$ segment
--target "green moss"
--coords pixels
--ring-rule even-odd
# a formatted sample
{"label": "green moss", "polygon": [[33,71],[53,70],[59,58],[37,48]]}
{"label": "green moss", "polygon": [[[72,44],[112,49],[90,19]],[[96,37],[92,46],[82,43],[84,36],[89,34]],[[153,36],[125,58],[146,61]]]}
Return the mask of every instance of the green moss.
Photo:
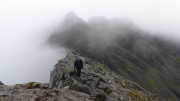
{"label": "green moss", "polygon": [[69,89],[73,90],[77,90],[77,89],[76,85],[72,85],[68,87],[70,88]]}
{"label": "green moss", "polygon": [[28,82],[30,83],[22,84],[15,84],[15,86],[22,86],[26,88],[28,88],[32,87],[33,83],[34,84],[38,82]]}
{"label": "green moss", "polygon": [[15,86],[20,86],[22,84],[15,84]]}
{"label": "green moss", "polygon": [[[157,75],[156,77],[157,73],[156,67],[151,67],[151,69],[149,69],[149,71],[145,73],[146,78],[151,86],[154,87],[150,90],[154,92],[158,87],[158,83],[159,81],[157,79]],[[157,81],[158,81],[158,82],[157,83]]]}
{"label": "green moss", "polygon": [[180,61],[180,57],[176,57],[176,60],[179,61]]}
{"label": "green moss", "polygon": [[31,86],[36,83],[38,82],[28,82],[30,83],[26,83],[29,84]]}
{"label": "green moss", "polygon": [[30,83],[26,83],[26,84],[22,86],[25,88],[30,89],[31,88],[33,84],[38,83],[36,82],[28,82]]}
{"label": "green moss", "polygon": [[148,101],[147,97],[143,95],[141,95],[137,90],[133,90],[135,91],[129,92],[127,94],[128,98],[129,97],[134,101]]}
{"label": "green moss", "polygon": [[106,87],[104,90],[105,93],[109,95],[112,93],[112,90]]}
{"label": "green moss", "polygon": [[22,86],[22,84],[15,84],[15,86]]}
{"label": "green moss", "polygon": [[99,67],[103,69],[104,72],[109,72],[109,71],[106,66],[105,64],[99,64]]}

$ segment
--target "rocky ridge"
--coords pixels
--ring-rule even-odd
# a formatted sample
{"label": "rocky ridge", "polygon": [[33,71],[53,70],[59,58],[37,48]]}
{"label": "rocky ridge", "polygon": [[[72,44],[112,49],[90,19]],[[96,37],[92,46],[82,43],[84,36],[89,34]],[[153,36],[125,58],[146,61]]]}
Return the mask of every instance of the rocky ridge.
{"label": "rocky ridge", "polygon": [[84,68],[82,71],[82,75],[80,78],[76,76],[75,76],[73,71],[74,67],[73,65],[75,56],[80,55],[74,52],[69,52],[66,57],[66,58],[59,60],[52,72],[51,70],[50,80],[49,84],[45,84],[34,82],[32,82],[24,84],[17,84],[13,86],[1,85],[0,88],[0,101],[162,101],[162,99],[154,95],[153,95],[134,82],[130,81],[119,75],[118,75],[107,68],[107,66],[96,61],[85,57],[81,57],[84,62]]}
{"label": "rocky ridge", "polygon": [[136,82],[144,88],[149,91],[169,101],[180,101],[180,44],[175,42],[177,40],[172,40],[168,38],[167,39],[162,36],[155,36],[139,27],[135,23],[127,21],[123,19],[121,20],[115,19],[111,19],[100,17],[93,17],[86,21],[82,19],[72,12],[67,14],[67,15],[55,32],[49,37],[48,41],[51,46],[61,47],[60,48],[64,47],[67,49],[72,49],[77,52],[83,56],[90,58],[95,59],[99,62],[107,65],[109,69],[122,76],[132,81]]}
{"label": "rocky ridge", "polygon": [[75,56],[79,56],[79,54],[74,52],[69,52],[66,58],[60,60],[55,66],[55,67],[51,73],[50,82],[50,88],[66,88],[70,89],[74,91],[82,92],[89,95],[96,101],[160,101],[161,99],[157,97],[156,97],[141,87],[141,86],[134,82],[130,81],[119,75],[113,72],[109,69],[108,69],[106,65],[85,57],[81,57],[84,62],[84,68],[82,71],[82,75],[80,78],[73,75],[73,71],[74,67],[73,65]]}

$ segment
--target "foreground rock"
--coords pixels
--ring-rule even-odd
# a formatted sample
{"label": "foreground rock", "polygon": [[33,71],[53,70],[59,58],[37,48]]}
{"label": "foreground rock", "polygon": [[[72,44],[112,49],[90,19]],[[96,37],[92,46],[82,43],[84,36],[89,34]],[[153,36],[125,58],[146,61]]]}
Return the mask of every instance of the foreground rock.
{"label": "foreground rock", "polygon": [[90,95],[83,93],[75,91],[70,90],[65,88],[61,89],[48,89],[48,84],[32,83],[28,83],[26,84],[18,84],[14,86],[8,86],[2,85],[4,86],[0,86],[0,101],[83,101],[89,101],[93,100],[90,96]]}
{"label": "foreground rock", "polygon": [[145,101],[159,101],[163,100],[157,97],[156,97],[145,90],[136,83],[130,81],[126,79],[121,76],[116,74],[108,69],[106,65],[99,63],[88,58],[82,57],[82,58],[84,62],[84,68],[82,71],[82,75],[80,78],[73,75],[73,71],[74,67],[73,65],[75,56],[79,54],[73,52],[69,52],[65,59],[60,60],[55,66],[55,67],[51,73],[50,82],[49,86],[51,87],[49,88],[58,88],[60,89],[67,88],[73,91],[76,91],[81,92],[90,96],[94,98],[95,101]]}

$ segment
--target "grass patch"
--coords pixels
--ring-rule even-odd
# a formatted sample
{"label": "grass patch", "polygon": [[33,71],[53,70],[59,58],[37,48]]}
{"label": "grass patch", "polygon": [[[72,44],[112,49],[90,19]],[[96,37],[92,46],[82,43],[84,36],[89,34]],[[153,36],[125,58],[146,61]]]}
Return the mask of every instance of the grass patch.
{"label": "grass patch", "polygon": [[145,96],[140,94],[137,90],[133,90],[132,92],[128,92],[127,95],[129,97],[134,101],[148,101],[148,100]]}

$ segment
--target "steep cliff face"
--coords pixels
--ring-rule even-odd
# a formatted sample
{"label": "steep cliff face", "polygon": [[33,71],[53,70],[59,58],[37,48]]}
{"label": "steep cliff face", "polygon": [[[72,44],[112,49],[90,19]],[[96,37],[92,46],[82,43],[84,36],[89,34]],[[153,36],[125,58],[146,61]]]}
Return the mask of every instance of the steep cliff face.
{"label": "steep cliff face", "polygon": [[109,69],[108,69],[106,65],[85,57],[81,57],[84,62],[84,68],[82,71],[82,75],[80,78],[74,75],[73,76],[74,64],[75,55],[76,57],[78,54],[74,52],[69,52],[66,58],[60,60],[55,66],[55,67],[51,73],[50,82],[50,88],[67,88],[73,90],[71,91],[76,91],[81,92],[87,94],[93,98],[90,100],[101,101],[160,101],[160,99],[159,98],[152,95],[136,83],[132,82],[113,72]]}

